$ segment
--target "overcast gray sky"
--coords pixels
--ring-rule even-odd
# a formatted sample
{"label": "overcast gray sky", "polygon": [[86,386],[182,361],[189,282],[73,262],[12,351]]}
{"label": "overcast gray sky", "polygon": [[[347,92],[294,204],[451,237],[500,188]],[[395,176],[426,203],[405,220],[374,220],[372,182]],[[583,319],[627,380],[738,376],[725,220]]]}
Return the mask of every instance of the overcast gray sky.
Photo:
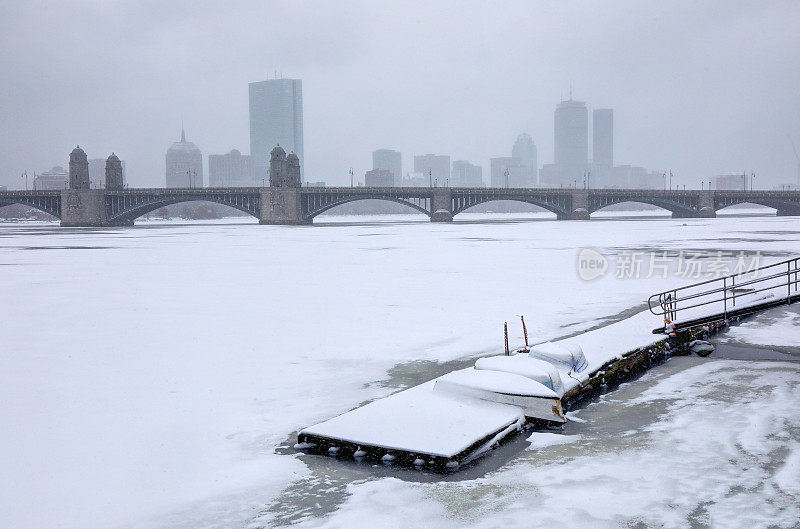
{"label": "overcast gray sky", "polygon": [[553,162],[553,110],[573,82],[575,99],[587,101],[589,108],[610,107],[615,109],[616,161],[673,171],[678,182],[696,186],[702,176],[754,169],[763,188],[795,179],[797,165],[786,133],[800,145],[800,1],[765,2],[621,1],[415,2],[261,2],[89,1],[55,2],[8,0],[0,3],[0,151],[0,183],[19,188],[19,174],[67,164],[69,151],[79,143],[91,157],[105,157],[113,150],[126,161],[131,186],[164,186],[164,151],[179,137],[182,118],[188,135],[206,155],[237,149],[249,152],[247,83],[272,77],[275,70],[303,80],[306,179],[348,184],[351,165],[359,175],[371,167],[371,150],[391,147],[403,151],[404,172],[410,170],[411,155],[434,152],[483,164],[487,181],[489,157],[508,155],[518,133],[529,132],[539,147],[539,164]]}

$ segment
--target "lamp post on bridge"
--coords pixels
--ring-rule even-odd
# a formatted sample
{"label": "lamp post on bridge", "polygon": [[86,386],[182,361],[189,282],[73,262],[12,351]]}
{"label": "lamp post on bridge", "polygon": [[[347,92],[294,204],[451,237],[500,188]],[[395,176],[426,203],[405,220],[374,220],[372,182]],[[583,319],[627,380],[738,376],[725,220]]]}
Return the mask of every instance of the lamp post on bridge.
{"label": "lamp post on bridge", "polygon": [[507,167],[504,172],[505,182],[505,188],[508,189],[509,187],[509,172]]}
{"label": "lamp post on bridge", "polygon": [[351,181],[351,188],[354,187],[354,172],[352,166],[349,170],[349,173]]}

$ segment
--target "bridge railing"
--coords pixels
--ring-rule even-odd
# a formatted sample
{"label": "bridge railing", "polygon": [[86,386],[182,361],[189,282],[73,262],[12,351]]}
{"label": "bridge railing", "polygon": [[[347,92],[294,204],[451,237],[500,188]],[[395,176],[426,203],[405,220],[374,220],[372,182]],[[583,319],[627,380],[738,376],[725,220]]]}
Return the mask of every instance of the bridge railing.
{"label": "bridge railing", "polygon": [[727,320],[729,315],[743,313],[750,306],[764,302],[785,300],[788,305],[799,296],[798,289],[800,282],[800,257],[799,257],[747,270],[741,273],[725,276],[654,294],[648,300],[649,309],[654,314],[670,318],[674,322],[700,318],[717,313]]}

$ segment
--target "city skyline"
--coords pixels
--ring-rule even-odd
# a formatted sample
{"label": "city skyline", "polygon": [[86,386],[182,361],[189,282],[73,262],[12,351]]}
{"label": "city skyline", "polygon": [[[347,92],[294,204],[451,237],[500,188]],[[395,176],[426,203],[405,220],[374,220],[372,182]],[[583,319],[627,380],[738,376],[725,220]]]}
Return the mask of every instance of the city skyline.
{"label": "city skyline", "polygon": [[[421,23],[409,29],[407,49],[384,31],[403,15],[404,7],[352,6],[324,7],[304,15],[302,28],[281,27],[280,32],[247,31],[272,18],[297,19],[300,8],[280,3],[256,9],[242,20],[243,4],[234,2],[224,8],[201,10],[177,32],[174,25],[184,19],[182,10],[168,10],[160,24],[148,27],[134,8],[108,9],[95,5],[54,6],[47,13],[35,6],[6,5],[0,8],[9,28],[9,45],[0,55],[9,82],[3,89],[9,112],[0,118],[5,156],[0,160],[0,185],[20,186],[20,174],[66,164],[65,154],[78,142],[91,154],[104,155],[114,151],[126,160],[130,185],[155,186],[163,179],[163,152],[182,117],[203,153],[245,152],[249,143],[247,83],[281,74],[304,80],[305,164],[310,179],[349,184],[349,168],[362,175],[371,167],[370,152],[387,145],[407,154],[402,165],[409,167],[412,153],[443,152],[455,159],[480,161],[486,175],[489,159],[503,153],[521,130],[530,133],[539,148],[539,165],[552,162],[552,104],[565,96],[572,82],[575,98],[615,109],[617,161],[673,171],[676,182],[697,185],[701,178],[743,170],[758,172],[757,185],[768,187],[794,181],[798,167],[786,134],[800,142],[800,104],[790,87],[800,85],[799,60],[790,50],[800,48],[800,39],[791,22],[800,16],[797,3],[780,2],[769,7],[734,5],[720,18],[711,7],[685,3],[644,3],[635,9],[616,1],[600,6],[580,2],[554,9],[512,3],[488,16],[475,4],[456,12],[428,6]],[[51,26],[59,47],[49,46],[31,29]],[[108,67],[94,65],[91,58],[101,46],[109,54]],[[86,31],[102,19],[116,30]],[[227,27],[236,27],[241,43],[224,37]],[[499,27],[509,34],[508,39],[488,40]],[[469,28],[477,38],[465,43],[458,36]],[[738,38],[743,28],[758,29],[745,40]],[[424,52],[428,60],[417,65],[415,49]],[[39,74],[33,77],[25,64],[35,64]],[[210,74],[198,84],[197,72]],[[446,16],[459,23],[441,25]],[[74,38],[84,32],[88,41]],[[166,53],[178,47],[183,54]],[[301,33],[309,40],[300,46]],[[627,68],[614,69],[621,60]]]}

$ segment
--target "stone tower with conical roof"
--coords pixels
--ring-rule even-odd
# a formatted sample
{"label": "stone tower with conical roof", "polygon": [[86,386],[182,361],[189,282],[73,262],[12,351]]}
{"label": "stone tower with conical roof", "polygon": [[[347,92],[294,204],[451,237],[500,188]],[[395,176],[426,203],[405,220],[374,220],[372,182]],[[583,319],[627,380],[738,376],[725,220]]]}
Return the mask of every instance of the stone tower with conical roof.
{"label": "stone tower with conical roof", "polygon": [[69,168],[69,185],[70,189],[90,189],[90,183],[87,154],[78,146],[70,153]]}
{"label": "stone tower with conical roof", "polygon": [[300,162],[298,157],[293,151],[286,157],[286,162],[285,185],[288,187],[301,187],[301,175]]}
{"label": "stone tower with conical roof", "polygon": [[122,164],[119,158],[113,153],[106,159],[105,173],[105,187],[109,190],[122,189],[124,188]]}
{"label": "stone tower with conical roof", "polygon": [[280,145],[276,145],[271,151],[269,167],[269,181],[270,187],[286,187],[286,154],[284,150]]}

